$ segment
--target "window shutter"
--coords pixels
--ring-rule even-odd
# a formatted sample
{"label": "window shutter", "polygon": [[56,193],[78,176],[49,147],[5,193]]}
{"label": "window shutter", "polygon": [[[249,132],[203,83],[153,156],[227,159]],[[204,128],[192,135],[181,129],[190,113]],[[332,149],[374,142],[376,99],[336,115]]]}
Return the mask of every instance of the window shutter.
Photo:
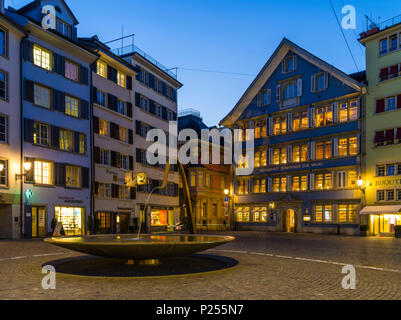
{"label": "window shutter", "polygon": [[97,98],[97,88],[95,87],[93,87],[92,92],[92,97],[93,103],[98,103]]}
{"label": "window shutter", "polygon": [[257,96],[257,106],[260,107],[262,106],[262,92],[259,92]]}
{"label": "window shutter", "polygon": [[314,190],[315,188],[315,175],[314,173],[310,173],[309,176],[309,186],[310,190]]}
{"label": "window shutter", "polygon": [[136,127],[135,131],[136,129],[136,134],[141,136],[141,122],[137,120],[136,121]]}
{"label": "window shutter", "polygon": [[287,190],[288,192],[292,191],[292,178],[291,176],[287,176]]}
{"label": "window shutter", "polygon": [[72,40],[76,41],[77,39],[77,28],[73,26],[71,28],[71,36]]}
{"label": "window shutter", "polygon": [[292,115],[293,117],[292,113],[288,113],[287,116],[287,129],[290,133],[293,129],[292,128],[292,117],[293,119]]}
{"label": "window shutter", "polygon": [[99,134],[99,118],[95,116],[93,116],[93,129],[95,134]]}
{"label": "window shutter", "polygon": [[268,119],[268,130],[269,128],[268,132],[269,130],[268,135],[271,136],[272,136],[274,132],[273,123],[273,119],[274,118],[270,117]]}
{"label": "window shutter", "polygon": [[99,164],[100,164],[100,148],[98,147],[94,147],[94,163]]}
{"label": "window shutter", "polygon": [[53,71],[63,76],[65,76],[65,57],[53,52]]}
{"label": "window shutter", "polygon": [[34,175],[34,165],[35,159],[31,158],[26,158],[25,157],[24,162],[30,162],[31,164],[31,169],[26,173],[25,182],[28,183],[33,183],[35,182]]}
{"label": "window shutter", "polygon": [[132,78],[131,76],[127,76],[126,78],[127,82],[127,88],[128,90],[132,90]]}
{"label": "window shutter", "polygon": [[163,106],[162,109],[162,118],[163,120],[167,120],[167,111],[166,107]]}
{"label": "window shutter", "polygon": [[23,47],[23,55],[24,61],[27,61],[33,63],[33,46],[34,48],[33,42],[32,42],[28,40],[24,40]]}
{"label": "window shutter", "polygon": [[116,83],[117,83],[117,70],[112,67],[109,64],[107,67],[107,75],[108,79]]}
{"label": "window shutter", "polygon": [[315,156],[316,152],[315,147],[315,143],[316,142],[313,141],[309,142],[309,150],[310,160],[315,160]]}
{"label": "window shutter", "polygon": [[89,105],[88,101],[84,100],[81,100],[80,107],[80,118],[85,120],[89,120]]}
{"label": "window shutter", "polygon": [[127,103],[127,116],[131,118],[133,117],[133,110],[132,103],[128,102]]}
{"label": "window shutter", "polygon": [[134,170],[134,161],[133,156],[129,156],[129,170],[132,171]]}
{"label": "window shutter", "polygon": [[133,130],[129,129],[128,130],[128,140],[130,145],[133,145]]}
{"label": "window shutter", "polygon": [[111,151],[111,165],[112,167],[116,167],[117,169],[117,152],[113,151]]}
{"label": "window shutter", "polygon": [[338,143],[339,143],[338,138],[334,138],[333,141],[333,155],[334,157],[338,157],[338,150],[339,152],[338,148],[339,150],[338,146],[339,148]]}
{"label": "window shutter", "polygon": [[98,182],[94,182],[93,194],[94,196],[98,196],[99,194],[99,184]]}
{"label": "window shutter", "polygon": [[131,200],[135,200],[136,198],[136,188],[132,187],[130,189],[130,198]]}
{"label": "window shutter", "polygon": [[80,145],[80,133],[78,132],[74,132],[74,151],[75,153],[79,153]]}
{"label": "window shutter", "polygon": [[136,152],[136,161],[137,163],[141,163],[142,153],[141,149],[138,149],[137,147]]}
{"label": "window shutter", "polygon": [[30,102],[33,103],[34,103],[34,83],[32,81],[25,79],[24,83],[25,85],[25,100]]}
{"label": "window shutter", "polygon": [[86,85],[88,85],[89,81],[88,76],[88,68],[85,67],[81,65],[80,68],[80,83]]}
{"label": "window shutter", "polygon": [[60,163],[56,163],[54,164],[55,178],[55,185],[58,186],[65,187],[66,185],[66,168],[65,164]]}
{"label": "window shutter", "polygon": [[340,103],[337,102],[333,103],[333,121],[334,123],[338,123],[338,117],[339,107],[338,109],[339,104]]}
{"label": "window shutter", "polygon": [[362,153],[361,146],[362,145],[361,142],[361,134],[358,134],[357,137],[357,149],[358,155]]}
{"label": "window shutter", "polygon": [[57,90],[53,89],[53,94],[52,105],[53,109],[60,112],[65,113],[65,93],[62,92]]}
{"label": "window shutter", "polygon": [[34,138],[33,140],[34,132],[34,122],[33,120],[24,118],[24,140],[25,142],[34,143]]}
{"label": "window shutter", "polygon": [[273,190],[273,179],[270,177],[268,177],[268,184],[267,188],[268,187],[267,189],[270,194]]}
{"label": "window shutter", "polygon": [[90,180],[89,175],[89,168],[83,167],[81,169],[81,187],[85,189],[88,189],[90,184],[89,183]]}
{"label": "window shutter", "polygon": [[385,111],[385,99],[379,99],[378,101],[377,99],[376,106],[376,113],[381,113]]}
{"label": "window shutter", "polygon": [[397,109],[401,109],[401,95],[398,95],[397,98]]}
{"label": "window shutter", "polygon": [[315,75],[311,77],[311,91],[312,93],[316,92],[316,77]]}
{"label": "window shutter", "polygon": [[272,148],[270,148],[267,150],[268,156],[268,163],[269,165],[273,164],[273,153],[274,153]]}
{"label": "window shutter", "polygon": [[112,122],[110,122],[110,137],[117,140],[120,140],[119,133],[119,125],[116,124]]}
{"label": "window shutter", "polygon": [[60,129],[58,127],[52,126],[51,127],[51,135],[52,147],[57,148],[55,149],[60,149],[60,140],[59,142]]}
{"label": "window shutter", "polygon": [[291,163],[292,161],[292,145],[288,145],[287,148],[287,163]]}
{"label": "window shutter", "polygon": [[97,73],[97,61],[91,64],[91,71],[95,73]]}
{"label": "window shutter", "polygon": [[281,100],[281,86],[279,85],[277,85],[276,90],[276,102],[280,102]]}
{"label": "window shutter", "polygon": [[316,127],[315,126],[315,108],[313,107],[309,109],[309,122],[310,128]]}
{"label": "window shutter", "polygon": [[325,81],[325,88],[326,90],[329,86],[329,75],[326,71],[324,75]]}
{"label": "window shutter", "polygon": [[115,184],[112,184],[112,198],[119,198],[119,186]]}
{"label": "window shutter", "polygon": [[135,93],[135,103],[136,107],[140,107],[140,95],[139,93]]}
{"label": "window shutter", "polygon": [[298,79],[297,82],[297,96],[300,97],[302,96],[303,90],[303,83],[302,79]]}

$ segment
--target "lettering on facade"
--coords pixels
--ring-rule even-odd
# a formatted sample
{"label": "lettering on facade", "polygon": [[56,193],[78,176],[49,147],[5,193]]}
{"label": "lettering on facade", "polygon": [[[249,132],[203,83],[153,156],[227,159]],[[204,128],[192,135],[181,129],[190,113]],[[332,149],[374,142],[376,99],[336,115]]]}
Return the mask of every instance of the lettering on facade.
{"label": "lettering on facade", "polygon": [[382,180],[376,181],[376,185],[377,187],[382,186],[401,186],[401,179],[393,179],[389,180]]}

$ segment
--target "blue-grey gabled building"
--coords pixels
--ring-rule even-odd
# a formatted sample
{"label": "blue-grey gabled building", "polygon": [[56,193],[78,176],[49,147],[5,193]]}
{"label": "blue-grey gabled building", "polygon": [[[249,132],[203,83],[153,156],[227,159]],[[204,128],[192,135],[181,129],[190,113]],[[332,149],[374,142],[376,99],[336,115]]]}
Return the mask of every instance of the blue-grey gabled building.
{"label": "blue-grey gabled building", "polygon": [[221,122],[221,125],[235,129],[241,129],[243,142],[247,139],[245,129],[255,129],[255,158],[247,160],[239,166],[247,166],[249,161],[254,160],[255,168],[250,176],[236,176],[234,184],[235,221],[238,230],[261,230],[293,232],[336,233],[355,234],[359,232],[361,199],[362,193],[358,187],[357,182],[361,174],[361,135],[363,123],[364,97],[362,93],[361,75],[349,76],[286,39],[284,39],[234,108]]}
{"label": "blue-grey gabled building", "polygon": [[[25,238],[47,236],[52,230],[56,221],[61,222],[67,235],[80,235],[85,233],[87,220],[91,210],[91,119],[91,82],[90,65],[97,60],[97,56],[84,48],[77,41],[77,20],[64,0],[36,0],[17,10],[10,8],[6,11],[6,15],[18,24],[29,34],[23,41],[22,56],[22,115],[21,124],[23,128],[22,155],[26,174],[18,179],[23,179],[24,206],[23,232]],[[44,28],[42,22],[46,14],[42,13],[42,8],[49,5],[53,6],[56,16],[55,29]]]}

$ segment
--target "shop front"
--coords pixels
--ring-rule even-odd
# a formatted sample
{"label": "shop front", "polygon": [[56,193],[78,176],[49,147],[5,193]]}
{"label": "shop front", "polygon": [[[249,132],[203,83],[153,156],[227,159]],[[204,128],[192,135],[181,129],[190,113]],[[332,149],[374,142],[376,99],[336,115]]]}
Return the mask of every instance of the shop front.
{"label": "shop front", "polygon": [[151,211],[151,231],[153,232],[168,231],[174,231],[175,224],[174,221],[174,210],[172,209],[164,209],[152,208]]}
{"label": "shop front", "polygon": [[84,229],[85,221],[85,217],[84,208],[76,207],[66,207],[56,206],[55,209],[55,218],[57,221],[62,223],[64,231],[66,236],[75,236],[84,235],[85,230]]}
{"label": "shop front", "polygon": [[361,211],[361,215],[369,215],[369,220],[370,234],[373,235],[390,236],[394,236],[395,232],[395,228],[397,225],[401,225],[401,205],[397,205],[395,206],[367,206]]}

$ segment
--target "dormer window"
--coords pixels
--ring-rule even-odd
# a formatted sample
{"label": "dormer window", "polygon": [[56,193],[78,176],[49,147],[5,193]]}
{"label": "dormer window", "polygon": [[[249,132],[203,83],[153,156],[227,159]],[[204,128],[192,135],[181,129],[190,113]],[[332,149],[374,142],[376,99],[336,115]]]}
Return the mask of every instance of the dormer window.
{"label": "dormer window", "polygon": [[57,31],[64,36],[68,38],[71,38],[71,27],[67,24],[64,22],[60,20],[57,20]]}
{"label": "dormer window", "polygon": [[295,70],[296,68],[296,58],[295,56],[292,56],[288,57],[283,60],[282,69],[283,73],[289,73]]}

